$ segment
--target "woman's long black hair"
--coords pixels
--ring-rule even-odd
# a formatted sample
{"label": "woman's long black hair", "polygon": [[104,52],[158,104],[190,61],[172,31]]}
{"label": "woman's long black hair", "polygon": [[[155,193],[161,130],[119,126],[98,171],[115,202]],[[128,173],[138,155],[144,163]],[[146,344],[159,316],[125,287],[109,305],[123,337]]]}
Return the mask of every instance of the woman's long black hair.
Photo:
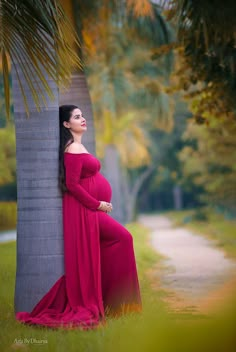
{"label": "woman's long black hair", "polygon": [[60,134],[59,155],[59,188],[61,192],[62,196],[67,190],[65,183],[65,178],[64,157],[64,152],[66,147],[73,143],[74,139],[69,129],[64,126],[63,123],[65,121],[69,122],[73,110],[78,108],[78,106],[72,105],[63,105],[59,107]]}

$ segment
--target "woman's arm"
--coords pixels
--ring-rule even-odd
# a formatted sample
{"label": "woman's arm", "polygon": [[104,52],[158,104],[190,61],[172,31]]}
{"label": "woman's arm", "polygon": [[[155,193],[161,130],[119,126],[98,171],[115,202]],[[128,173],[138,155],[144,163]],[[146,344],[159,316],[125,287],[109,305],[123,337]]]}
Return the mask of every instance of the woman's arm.
{"label": "woman's arm", "polygon": [[73,159],[75,158],[71,159],[67,159],[65,163],[65,183],[67,188],[71,194],[85,206],[90,209],[93,210],[97,210],[100,205],[100,201],[96,199],[87,192],[79,183],[82,167],[82,159],[80,158]]}

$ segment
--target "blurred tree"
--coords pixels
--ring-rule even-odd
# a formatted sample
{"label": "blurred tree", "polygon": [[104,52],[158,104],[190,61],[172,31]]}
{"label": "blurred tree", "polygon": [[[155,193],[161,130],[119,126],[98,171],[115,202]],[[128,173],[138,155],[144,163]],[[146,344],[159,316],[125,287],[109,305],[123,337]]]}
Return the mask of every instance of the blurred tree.
{"label": "blurred tree", "polygon": [[[133,188],[123,185],[126,189],[126,193],[122,192],[122,177],[129,174],[121,168],[136,168],[146,164],[149,170],[150,159],[148,148],[148,135],[145,131],[145,124],[151,119],[157,124],[172,128],[172,107],[167,95],[164,90],[164,84],[167,80],[167,76],[171,68],[171,61],[168,56],[168,65],[164,59],[159,62],[152,62],[152,46],[158,44],[157,33],[155,40],[148,32],[144,35],[137,32],[139,23],[137,19],[133,19],[131,24],[124,21],[124,25],[120,27],[120,17],[106,7],[101,7],[95,23],[87,17],[83,31],[84,41],[86,45],[84,50],[91,94],[94,105],[98,155],[104,157],[105,171],[114,191],[113,196],[118,212],[124,209],[123,214],[115,214],[120,221],[124,222],[122,216],[133,213],[133,208],[135,204],[138,191],[145,179],[141,174]],[[144,29],[152,24],[154,26],[155,21],[141,18]],[[163,43],[162,29],[156,29],[154,33],[159,32],[159,43]],[[172,34],[166,28],[166,41],[171,39]],[[121,162],[120,167],[115,164]],[[129,221],[133,218],[128,215]],[[120,177],[115,173],[120,172]],[[144,169],[143,175],[147,174]],[[111,158],[108,153],[113,154]],[[128,197],[124,198],[125,193]],[[146,34],[146,42],[144,39]]]}
{"label": "blurred tree", "polygon": [[224,118],[212,118],[209,126],[198,126],[192,120],[183,136],[184,141],[195,140],[195,146],[187,146],[180,152],[179,157],[183,164],[184,177],[191,177],[194,183],[203,187],[206,193],[201,195],[201,199],[210,204],[223,206],[235,212],[236,196],[236,142],[235,138],[236,128],[236,121]]}
{"label": "blurred tree", "polygon": [[[108,80],[112,78],[113,70],[112,63],[113,59],[118,57],[116,50],[117,50],[116,42],[119,38],[121,28],[127,27],[130,32],[130,36],[135,35],[144,41],[152,42],[156,46],[170,41],[171,35],[171,30],[160,14],[159,7],[148,0],[137,0],[139,1],[126,0],[121,2],[104,0],[95,1],[93,0],[88,1],[72,0],[71,1],[61,0],[62,5],[70,19],[75,24],[82,46],[79,50],[79,56],[86,61],[84,54],[86,51],[96,55],[96,50],[105,50],[105,60],[103,68],[103,76],[104,74],[104,67],[108,68]],[[93,112],[87,85],[86,72],[78,68],[72,74],[72,78],[70,88],[65,92],[61,91],[59,100],[61,104],[65,104],[69,101],[74,104],[78,104],[87,119],[88,125],[88,131],[84,137],[85,142],[91,152],[95,153],[95,147],[93,117]],[[110,104],[114,104],[114,97],[107,95],[107,102],[110,98]],[[101,78],[103,82],[107,79],[107,74],[106,77]],[[169,61],[171,61],[171,54],[168,54]],[[113,90],[114,95],[119,93]],[[160,110],[160,100],[158,104]],[[155,102],[154,97],[151,101]],[[115,84],[119,83],[119,79]],[[145,93],[144,85],[143,89]]]}
{"label": "blurred tree", "polygon": [[175,44],[171,46],[164,46],[154,52],[157,57],[175,47],[176,51],[176,66],[172,80],[172,86],[169,93],[180,91],[189,103],[189,107],[197,123],[202,126],[196,126],[192,120],[185,135],[185,142],[192,141],[192,145],[186,146],[180,154],[180,159],[183,163],[184,169],[184,179],[205,190],[205,196],[201,192],[200,200],[222,205],[234,210],[235,196],[235,186],[234,182],[235,174],[234,166],[236,161],[234,149],[235,145],[232,141],[235,131],[235,109],[236,77],[235,73],[236,65],[236,42],[235,31],[236,25],[234,15],[236,8],[236,3],[232,0],[223,1],[215,0],[210,2],[200,1],[172,1],[161,1],[167,18],[177,30],[177,39]]}
{"label": "blurred tree", "polygon": [[[235,33],[236,25],[234,16],[236,9],[236,2],[233,0],[227,0],[223,2],[219,0],[214,0],[210,2],[202,1],[180,1],[176,0],[166,1],[162,0],[162,5],[167,18],[177,30],[177,40],[175,46],[178,47],[178,53],[181,57],[182,61],[177,73],[179,78],[177,88],[196,93],[206,92],[211,95],[211,106],[218,111],[218,115],[222,113],[234,111],[236,107],[235,97],[236,87],[236,40]],[[209,120],[201,114],[204,110],[204,106],[195,113],[196,120],[202,122]],[[156,53],[159,53],[168,51],[168,47],[164,47]]]}
{"label": "blurred tree", "polygon": [[181,137],[185,130],[189,119],[191,115],[184,104],[179,104],[177,99],[176,110],[174,116],[174,128],[168,132],[152,128],[149,132],[153,146],[152,150],[153,152],[152,158],[156,166],[154,172],[149,176],[144,188],[141,191],[138,206],[141,211],[151,211],[165,209],[170,209],[182,207],[187,207],[199,204],[199,202],[195,194],[200,191],[200,187],[196,187],[192,180],[183,177],[182,166],[180,161],[178,158],[178,152],[182,150],[185,146],[190,144],[189,142],[181,140]]}

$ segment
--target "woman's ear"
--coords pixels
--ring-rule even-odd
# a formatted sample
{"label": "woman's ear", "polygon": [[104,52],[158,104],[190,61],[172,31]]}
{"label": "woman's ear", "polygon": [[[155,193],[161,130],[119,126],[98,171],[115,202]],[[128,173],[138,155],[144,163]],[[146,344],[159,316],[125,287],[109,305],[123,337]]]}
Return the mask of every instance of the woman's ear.
{"label": "woman's ear", "polygon": [[69,128],[68,124],[65,120],[63,123],[63,125],[64,127]]}

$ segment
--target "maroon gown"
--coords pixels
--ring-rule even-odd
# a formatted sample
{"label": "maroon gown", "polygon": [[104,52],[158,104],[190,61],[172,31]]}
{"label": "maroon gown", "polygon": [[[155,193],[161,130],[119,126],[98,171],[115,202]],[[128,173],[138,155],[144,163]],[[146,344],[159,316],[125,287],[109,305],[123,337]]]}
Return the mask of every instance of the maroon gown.
{"label": "maroon gown", "polygon": [[64,257],[65,273],[55,283],[48,292],[44,295],[31,312],[16,312],[16,319],[24,323],[53,327],[74,328],[91,329],[105,322],[105,316],[110,314],[116,316],[133,311],[142,311],[142,305],[133,244],[133,238],[129,231],[107,213],[97,209],[101,200],[111,202],[112,191],[109,183],[104,176],[100,173],[101,163],[95,156],[89,153],[76,154],[65,152],[64,159],[66,184],[68,191],[63,196],[63,223],[64,245]]}

